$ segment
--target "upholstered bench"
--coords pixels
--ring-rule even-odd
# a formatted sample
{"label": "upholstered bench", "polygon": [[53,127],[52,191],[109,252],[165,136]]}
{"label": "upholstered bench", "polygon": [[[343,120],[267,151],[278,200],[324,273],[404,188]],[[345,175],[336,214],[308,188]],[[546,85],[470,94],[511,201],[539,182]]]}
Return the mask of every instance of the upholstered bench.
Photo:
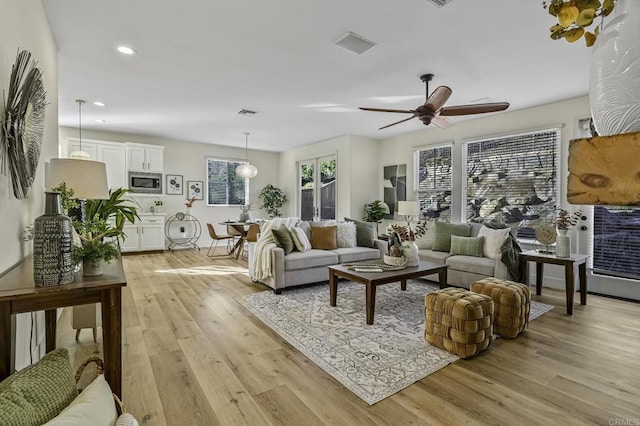
{"label": "upholstered bench", "polygon": [[492,298],[494,305],[493,332],[505,338],[516,338],[527,326],[529,321],[530,305],[531,296],[529,288],[523,284],[496,278],[487,278],[475,282],[471,284],[471,291],[480,294],[486,295]]}
{"label": "upholstered bench", "polygon": [[467,290],[454,288],[446,288],[429,293],[425,297],[425,338],[427,342],[462,358],[469,358],[488,348],[492,338],[492,321],[494,306],[491,297],[471,292]]}

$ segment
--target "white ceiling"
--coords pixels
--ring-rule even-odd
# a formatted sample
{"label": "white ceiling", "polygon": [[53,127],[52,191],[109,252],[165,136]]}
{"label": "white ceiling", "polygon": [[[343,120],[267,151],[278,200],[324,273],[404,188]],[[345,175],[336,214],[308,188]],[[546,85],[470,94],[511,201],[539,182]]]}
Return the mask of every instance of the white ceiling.
{"label": "white ceiling", "polygon": [[[404,115],[358,111],[358,106],[410,109],[424,103],[424,87],[418,76],[428,72],[436,74],[431,90],[438,85],[449,85],[454,91],[447,105],[463,104],[482,98],[510,102],[513,110],[587,94],[590,51],[582,40],[573,45],[548,38],[548,29],[554,21],[537,0],[457,0],[439,9],[426,0],[231,0],[43,0],[59,53],[59,125],[78,127],[78,110],[74,100],[80,98],[88,101],[83,110],[82,128],[141,134],[173,139],[244,147],[243,131],[250,131],[249,144],[252,149],[280,151],[346,134],[383,138],[424,129],[418,119],[378,132],[379,127],[401,119]],[[378,44],[360,56],[333,45],[334,41],[350,30]],[[123,44],[133,47],[138,54],[129,57],[116,53],[115,46]],[[386,104],[376,97],[410,97],[396,104]],[[258,111],[252,118],[235,113],[242,108]],[[107,103],[103,108],[91,104],[97,100]]]}

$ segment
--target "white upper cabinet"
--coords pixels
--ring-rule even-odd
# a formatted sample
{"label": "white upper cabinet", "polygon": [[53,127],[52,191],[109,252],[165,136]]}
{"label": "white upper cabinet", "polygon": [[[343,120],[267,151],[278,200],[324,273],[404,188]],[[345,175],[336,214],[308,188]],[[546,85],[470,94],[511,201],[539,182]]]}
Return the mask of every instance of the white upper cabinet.
{"label": "white upper cabinet", "polygon": [[110,189],[116,189],[122,187],[127,188],[126,152],[124,143],[120,143],[92,140],[83,140],[81,146],[79,140],[75,139],[67,139],[66,144],[66,156],[68,157],[74,151],[80,150],[87,152],[92,160],[106,163],[107,181]]}
{"label": "white upper cabinet", "polygon": [[129,143],[126,144],[127,166],[128,170],[152,172],[163,172],[163,165],[164,147],[160,146]]}

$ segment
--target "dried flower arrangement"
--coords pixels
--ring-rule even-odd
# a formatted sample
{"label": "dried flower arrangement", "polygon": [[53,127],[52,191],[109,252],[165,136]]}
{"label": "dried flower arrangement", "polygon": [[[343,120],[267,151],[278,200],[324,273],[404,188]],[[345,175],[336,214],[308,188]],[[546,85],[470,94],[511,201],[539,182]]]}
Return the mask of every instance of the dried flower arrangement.
{"label": "dried flower arrangement", "polygon": [[568,230],[574,227],[583,216],[584,214],[582,211],[578,210],[571,214],[566,210],[561,208],[556,208],[556,214],[555,225],[558,230]]}
{"label": "dried flower arrangement", "polygon": [[186,207],[188,208],[192,207],[193,204],[196,199],[196,197],[194,196],[189,199],[185,199],[188,201],[185,204]]}
{"label": "dried flower arrangement", "polygon": [[390,226],[395,233],[397,233],[401,241],[415,241],[415,239],[419,238],[425,234],[427,230],[427,221],[417,221],[415,225],[415,232],[410,225],[406,225],[408,226],[394,224],[390,225]]}

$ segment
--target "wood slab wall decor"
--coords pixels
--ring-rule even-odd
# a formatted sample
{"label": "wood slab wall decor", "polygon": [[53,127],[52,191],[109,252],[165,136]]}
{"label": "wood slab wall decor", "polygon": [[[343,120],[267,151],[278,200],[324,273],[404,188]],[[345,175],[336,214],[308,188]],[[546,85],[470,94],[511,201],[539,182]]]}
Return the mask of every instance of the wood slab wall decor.
{"label": "wood slab wall decor", "polygon": [[640,205],[640,132],[626,134],[570,140],[569,144],[567,201],[571,204],[590,205],[606,205],[635,206]]}

